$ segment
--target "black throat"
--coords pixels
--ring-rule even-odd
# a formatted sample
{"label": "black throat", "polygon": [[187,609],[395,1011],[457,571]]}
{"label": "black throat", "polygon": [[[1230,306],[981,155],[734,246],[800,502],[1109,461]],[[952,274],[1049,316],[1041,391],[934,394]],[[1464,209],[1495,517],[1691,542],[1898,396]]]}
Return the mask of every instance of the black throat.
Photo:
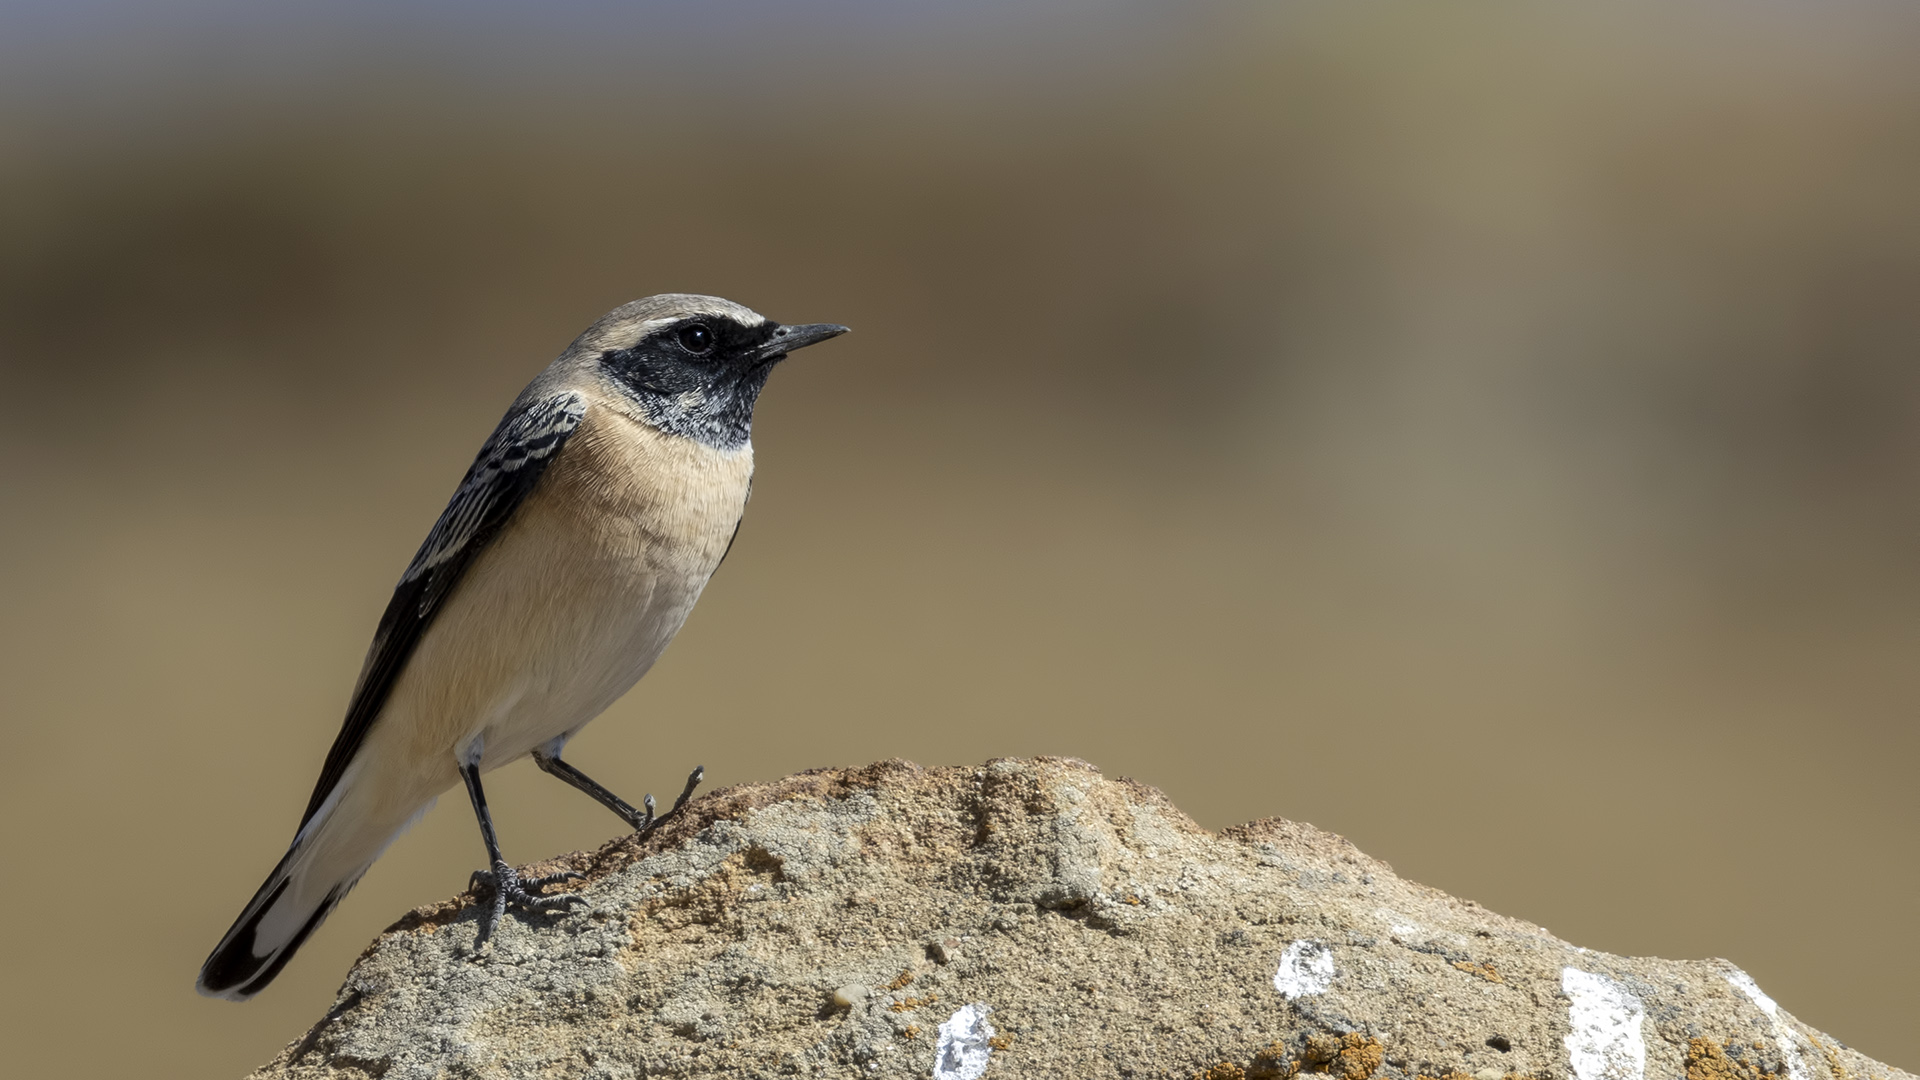
{"label": "black throat", "polygon": [[647,422],[665,433],[688,438],[715,449],[736,450],[749,443],[754,408],[774,365],[784,356],[762,357],[762,350],[778,324],[745,327],[726,319],[713,319],[709,324],[719,339],[710,358],[691,359],[672,342],[672,327],[643,339],[630,348],[603,352],[599,361],[614,383],[638,404]]}

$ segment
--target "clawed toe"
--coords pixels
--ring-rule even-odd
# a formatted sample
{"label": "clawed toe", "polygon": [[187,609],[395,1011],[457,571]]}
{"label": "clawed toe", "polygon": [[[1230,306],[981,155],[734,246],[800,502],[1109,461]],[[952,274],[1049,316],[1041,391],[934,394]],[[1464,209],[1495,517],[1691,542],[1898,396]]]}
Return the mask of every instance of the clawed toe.
{"label": "clawed toe", "polygon": [[585,877],[580,871],[568,870],[537,877],[523,877],[503,862],[496,862],[490,871],[475,871],[470,880],[470,890],[483,888],[492,893],[490,910],[481,927],[476,942],[476,948],[484,946],[510,906],[526,911],[542,911],[567,910],[577,903],[586,903],[586,898],[577,893],[545,894],[539,891],[547,886]]}
{"label": "clawed toe", "polygon": [[[491,894],[487,912],[483,915],[474,944],[476,954],[482,952],[510,906],[529,912],[565,911],[588,901],[576,891],[545,895],[548,886],[582,879],[585,875],[573,869],[540,876],[521,877],[501,857],[484,797],[477,764],[465,764],[461,769],[493,863],[490,870],[474,872],[469,881],[469,892]],[[695,767],[669,811],[658,815],[652,795],[643,800],[644,811],[635,810],[561,760],[556,750],[534,754],[540,767],[589,793],[624,819],[642,840],[681,813],[704,778],[704,767]]]}
{"label": "clawed toe", "polygon": [[[549,886],[584,879],[586,875],[581,871],[569,869],[537,877],[521,878],[521,884],[533,891]],[[558,894],[563,897],[577,894]],[[540,897],[544,899],[551,899],[556,897]]]}
{"label": "clawed toe", "polygon": [[694,792],[704,779],[704,766],[696,766],[689,776],[683,789],[670,809],[665,814],[657,814],[654,796],[649,793],[643,799],[644,814],[621,813],[622,817],[630,827],[634,828],[640,839],[644,839],[666,822],[680,814]]}
{"label": "clawed toe", "polygon": [[540,891],[549,885],[557,884],[583,877],[578,871],[564,871],[537,877],[523,877],[504,863],[497,863],[487,877],[494,890],[496,910],[508,905],[527,909],[541,910],[565,906],[585,899],[576,893],[545,894]]}

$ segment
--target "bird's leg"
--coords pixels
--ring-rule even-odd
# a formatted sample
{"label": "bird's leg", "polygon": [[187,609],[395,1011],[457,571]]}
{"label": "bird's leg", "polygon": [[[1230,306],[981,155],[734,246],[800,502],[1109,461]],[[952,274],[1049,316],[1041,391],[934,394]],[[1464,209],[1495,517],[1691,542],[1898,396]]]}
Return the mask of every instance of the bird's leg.
{"label": "bird's leg", "polygon": [[490,862],[490,876],[493,894],[490,918],[483,924],[476,947],[485,942],[504,915],[508,902],[533,911],[570,905],[584,899],[575,894],[544,895],[535,891],[556,882],[579,876],[575,871],[535,878],[521,878],[503,858],[481,783],[478,761],[461,764],[460,769],[477,817]]}
{"label": "bird's leg", "polygon": [[670,810],[664,815],[655,815],[653,798],[649,793],[643,801],[644,810],[637,810],[575,767],[561,759],[557,747],[547,747],[534,751],[533,758],[540,769],[559,778],[585,793],[614,813],[643,838],[680,812],[704,777],[704,766],[696,767],[689,776],[685,787]]}
{"label": "bird's leg", "polygon": [[541,770],[561,779],[591,797],[618,816],[630,827],[637,831],[647,828],[650,815],[635,808],[564,760],[556,753],[549,753],[544,750],[535,750],[532,755],[536,764]]}

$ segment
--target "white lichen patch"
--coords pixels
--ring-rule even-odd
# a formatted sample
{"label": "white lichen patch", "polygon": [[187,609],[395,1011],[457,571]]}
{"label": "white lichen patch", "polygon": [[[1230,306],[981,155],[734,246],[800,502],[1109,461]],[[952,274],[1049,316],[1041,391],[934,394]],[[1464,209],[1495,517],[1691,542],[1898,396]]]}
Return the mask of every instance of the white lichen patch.
{"label": "white lichen patch", "polygon": [[1273,980],[1275,989],[1289,1000],[1325,993],[1330,988],[1335,972],[1331,949],[1324,942],[1300,940],[1290,944],[1283,953]]}
{"label": "white lichen patch", "polygon": [[960,1007],[939,1028],[932,1077],[936,1080],[978,1080],[986,1071],[992,1049],[990,1040],[995,1036],[995,1030],[986,1018],[992,1009],[982,1001]]}
{"label": "white lichen patch", "polygon": [[1801,1039],[1782,1016],[1776,1002],[1758,987],[1757,983],[1744,971],[1735,969],[1726,976],[1728,982],[1741,991],[1768,1017],[1772,1027],[1774,1040],[1787,1068],[1789,1080],[1811,1080],[1811,1075],[1803,1059]]}
{"label": "white lichen patch", "polygon": [[1642,1030],[1645,1011],[1639,1000],[1617,981],[1568,966],[1563,968],[1562,989],[1568,998],[1571,1029],[1564,1040],[1576,1080],[1645,1080],[1646,1052]]}
{"label": "white lichen patch", "polygon": [[[997,762],[976,786],[972,769],[829,769],[706,802],[660,843],[575,855],[592,908],[498,926],[488,958],[472,954],[483,892],[424,910],[383,936],[345,980],[350,998],[260,1075],[261,1080],[308,1080],[324,1072],[433,1080],[483,1072],[489,1080],[609,1079],[725,1072],[731,1077],[968,1078],[975,1080],[1192,1076],[1273,1072],[1247,1051],[1275,1040],[1312,1052],[1295,1080],[1413,1080],[1416,1071],[1469,1080],[1794,1080],[1772,1040],[1770,1011],[1797,1037],[1809,1080],[1920,1080],[1832,1045],[1785,1010],[1740,991],[1723,961],[1677,962],[1579,953],[1525,925],[1395,878],[1305,825],[1257,824],[1227,836],[1202,832],[1142,787],[1102,781],[1070,762]],[[1298,1036],[1345,1030],[1335,1062]],[[1157,860],[1139,853],[1129,822],[1159,822],[1150,838]],[[1690,1037],[1724,1047],[1724,1060],[1699,1061]],[[1054,790],[1062,782],[1085,793],[1078,803]]]}

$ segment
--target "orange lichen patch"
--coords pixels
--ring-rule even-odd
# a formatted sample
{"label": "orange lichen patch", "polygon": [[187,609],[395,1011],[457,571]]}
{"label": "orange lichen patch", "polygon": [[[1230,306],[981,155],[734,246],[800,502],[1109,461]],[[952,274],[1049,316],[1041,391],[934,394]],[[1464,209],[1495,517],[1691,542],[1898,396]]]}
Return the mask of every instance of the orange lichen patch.
{"label": "orange lichen patch", "polygon": [[1014,1036],[1010,1034],[998,1034],[988,1040],[989,1046],[997,1050],[1005,1050],[1011,1047],[1014,1041]]}
{"label": "orange lichen patch", "polygon": [[[1723,1046],[1705,1038],[1692,1038],[1689,1042],[1685,1065],[1687,1080],[1781,1080],[1780,1076],[1732,1054],[1736,1046],[1730,1041]],[[1755,1049],[1765,1049],[1761,1044],[1755,1043]]]}
{"label": "orange lichen patch", "polygon": [[1123,902],[1132,905],[1140,905],[1144,902],[1138,896],[1130,894],[1123,897]]}
{"label": "orange lichen patch", "polygon": [[1384,1049],[1377,1039],[1353,1031],[1341,1036],[1327,1035],[1309,1035],[1302,1060],[1307,1071],[1339,1076],[1346,1080],[1368,1080],[1384,1061]]}
{"label": "orange lichen patch", "polygon": [[915,980],[916,975],[912,967],[904,970],[883,988],[889,991],[896,991],[904,988]]}
{"label": "orange lichen patch", "polygon": [[1835,1080],[1851,1080],[1836,1047],[1816,1035],[1808,1035],[1809,1039],[1820,1049],[1826,1060],[1831,1077]]}
{"label": "orange lichen patch", "polygon": [[[1369,1080],[1383,1064],[1385,1050],[1377,1039],[1355,1032],[1340,1035],[1322,1034],[1308,1035],[1304,1049],[1297,1058],[1283,1042],[1275,1041],[1257,1052],[1246,1066],[1231,1062],[1221,1062],[1195,1075],[1194,1080],[1296,1080],[1304,1075],[1352,1080]],[[1473,1080],[1469,1077],[1449,1077],[1445,1080]]]}
{"label": "orange lichen patch", "polygon": [[1300,1061],[1292,1057],[1282,1043],[1275,1041],[1256,1053],[1246,1072],[1247,1080],[1291,1080],[1298,1075],[1301,1065]]}
{"label": "orange lichen patch", "polygon": [[917,1025],[910,1025],[901,1033],[903,1038],[910,1039],[917,1038],[921,1032],[921,1028]]}
{"label": "orange lichen patch", "polygon": [[899,1002],[893,1003],[890,1007],[892,1011],[901,1012],[913,1010],[938,1001],[938,996],[934,994],[929,994],[923,998],[909,998]]}
{"label": "orange lichen patch", "polygon": [[1457,960],[1452,962],[1452,966],[1461,971],[1475,975],[1490,982],[1504,984],[1505,980],[1491,963],[1476,964],[1466,961]]}

